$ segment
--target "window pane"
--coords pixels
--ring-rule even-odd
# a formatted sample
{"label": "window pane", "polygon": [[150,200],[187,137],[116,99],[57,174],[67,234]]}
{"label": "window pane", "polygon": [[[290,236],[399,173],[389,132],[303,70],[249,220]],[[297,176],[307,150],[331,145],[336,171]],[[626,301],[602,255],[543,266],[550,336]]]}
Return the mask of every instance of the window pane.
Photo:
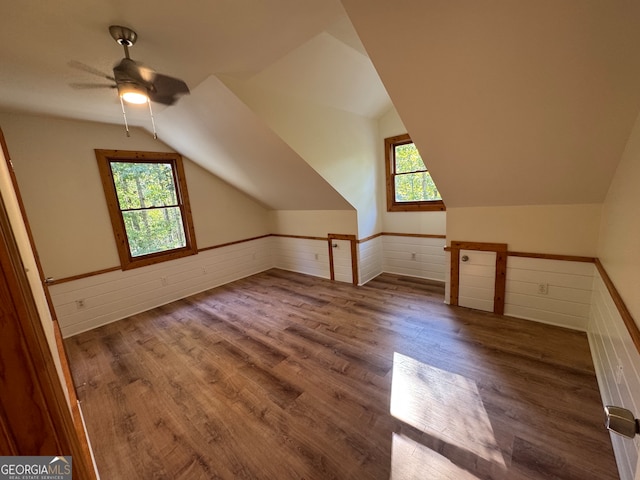
{"label": "window pane", "polygon": [[395,148],[395,163],[396,173],[406,173],[427,170],[423,161],[414,143],[406,143],[408,144],[396,145]]}
{"label": "window pane", "polygon": [[121,210],[150,207],[160,207],[178,204],[171,163],[146,163],[124,162],[111,162],[111,168],[119,204]]}
{"label": "window pane", "polygon": [[181,212],[179,207],[169,207],[150,210],[132,211],[123,212],[126,233],[132,258],[158,252],[185,247],[186,245]]}
{"label": "window pane", "polygon": [[419,173],[410,173],[395,176],[395,202],[402,202],[425,201],[438,200],[442,199],[428,171]]}

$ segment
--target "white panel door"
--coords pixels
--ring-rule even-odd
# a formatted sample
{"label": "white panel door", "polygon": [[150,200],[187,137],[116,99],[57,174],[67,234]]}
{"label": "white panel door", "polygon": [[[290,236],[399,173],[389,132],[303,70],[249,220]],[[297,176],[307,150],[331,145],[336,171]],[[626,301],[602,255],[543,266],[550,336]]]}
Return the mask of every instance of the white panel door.
{"label": "white panel door", "polygon": [[331,243],[333,247],[333,266],[336,281],[351,283],[353,282],[351,243],[349,240],[341,240],[333,239]]}
{"label": "white panel door", "polygon": [[483,251],[471,250],[460,250],[459,279],[459,286],[458,305],[479,310],[494,312],[494,307],[496,265],[496,253]]}

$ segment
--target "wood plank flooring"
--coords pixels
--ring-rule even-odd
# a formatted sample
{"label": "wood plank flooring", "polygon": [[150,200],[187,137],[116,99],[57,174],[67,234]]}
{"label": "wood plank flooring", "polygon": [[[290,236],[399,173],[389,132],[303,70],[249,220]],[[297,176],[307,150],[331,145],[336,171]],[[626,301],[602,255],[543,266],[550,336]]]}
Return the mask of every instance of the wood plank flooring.
{"label": "wood plank flooring", "polygon": [[102,479],[394,479],[490,479],[527,480],[538,479],[618,479],[609,437],[603,426],[603,412],[586,337],[583,333],[442,304],[443,287],[432,282],[384,274],[362,288],[279,270],[271,270],[67,339],[66,346]]}

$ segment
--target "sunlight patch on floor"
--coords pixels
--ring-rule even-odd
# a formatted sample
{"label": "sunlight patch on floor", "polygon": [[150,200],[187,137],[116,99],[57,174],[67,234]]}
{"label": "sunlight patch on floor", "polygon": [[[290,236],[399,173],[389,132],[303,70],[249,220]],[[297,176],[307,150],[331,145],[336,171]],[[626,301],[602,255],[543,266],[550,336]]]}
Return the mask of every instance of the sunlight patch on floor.
{"label": "sunlight patch on floor", "polygon": [[427,479],[450,480],[480,480],[477,476],[455,465],[447,458],[404,435],[392,433],[392,459],[390,480],[423,480]]}
{"label": "sunlight patch on floor", "polygon": [[506,468],[505,460],[495,438],[494,432],[476,385],[473,380],[423,363],[394,351],[390,412],[393,416],[430,436],[450,445],[452,449],[479,457],[490,463]]}

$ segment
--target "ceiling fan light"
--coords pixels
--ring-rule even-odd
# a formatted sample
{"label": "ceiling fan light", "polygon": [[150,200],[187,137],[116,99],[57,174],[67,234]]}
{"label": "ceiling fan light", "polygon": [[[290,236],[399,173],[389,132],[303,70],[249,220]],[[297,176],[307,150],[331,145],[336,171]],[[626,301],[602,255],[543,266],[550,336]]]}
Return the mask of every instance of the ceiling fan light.
{"label": "ceiling fan light", "polygon": [[142,104],[147,103],[148,99],[148,97],[144,94],[136,92],[127,92],[122,95],[123,100],[128,103],[133,104]]}
{"label": "ceiling fan light", "polygon": [[138,85],[132,84],[126,85],[119,85],[118,88],[119,94],[123,101],[132,104],[142,104],[147,103],[149,99],[147,91],[142,87]]}

